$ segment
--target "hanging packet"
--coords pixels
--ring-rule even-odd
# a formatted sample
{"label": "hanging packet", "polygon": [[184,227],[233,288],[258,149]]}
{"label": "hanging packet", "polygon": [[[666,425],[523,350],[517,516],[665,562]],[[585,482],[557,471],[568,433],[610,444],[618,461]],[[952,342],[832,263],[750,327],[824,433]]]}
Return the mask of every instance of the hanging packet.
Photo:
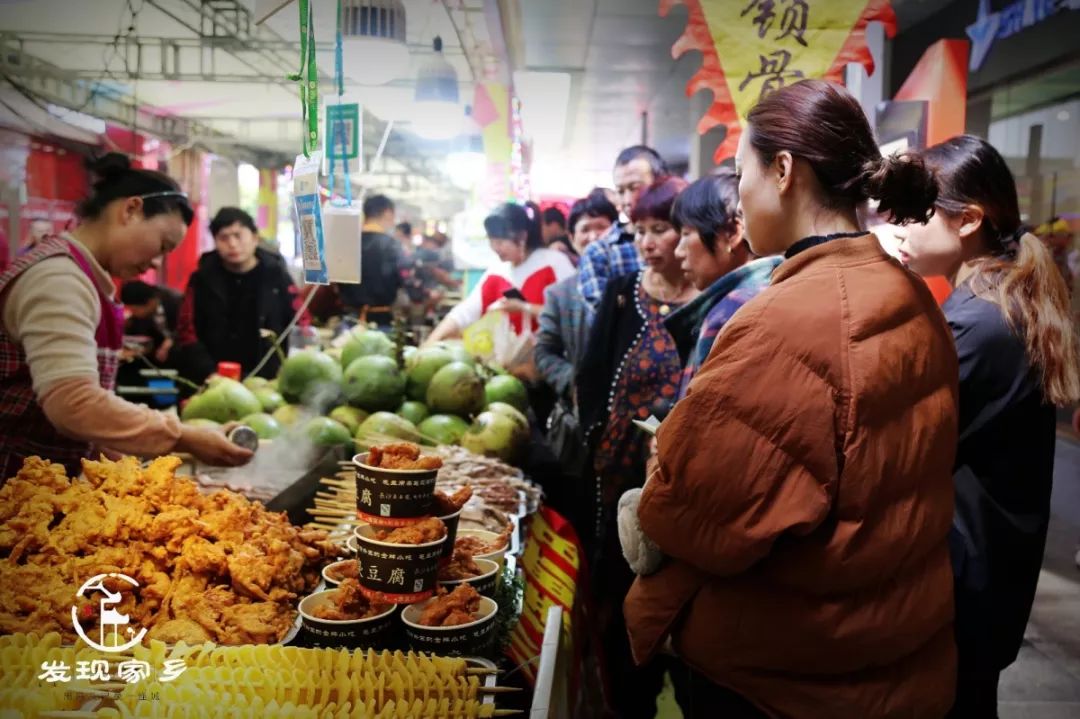
{"label": "hanging packet", "polygon": [[311,152],[310,157],[297,156],[294,167],[293,189],[298,228],[301,244],[305,283],[310,284],[329,285],[320,197],[320,190],[318,177],[322,159],[322,152]]}

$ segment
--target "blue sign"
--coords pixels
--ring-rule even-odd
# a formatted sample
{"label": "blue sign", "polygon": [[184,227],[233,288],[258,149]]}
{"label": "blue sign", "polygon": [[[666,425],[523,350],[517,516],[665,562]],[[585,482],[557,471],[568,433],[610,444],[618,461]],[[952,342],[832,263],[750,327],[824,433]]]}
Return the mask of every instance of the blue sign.
{"label": "blue sign", "polygon": [[994,12],[990,10],[989,0],[980,0],[976,22],[966,28],[966,32],[972,43],[969,70],[974,73],[982,66],[995,40],[1007,38],[1044,21],[1062,10],[1073,10],[1080,9],[1080,0],[1017,0],[999,11]]}

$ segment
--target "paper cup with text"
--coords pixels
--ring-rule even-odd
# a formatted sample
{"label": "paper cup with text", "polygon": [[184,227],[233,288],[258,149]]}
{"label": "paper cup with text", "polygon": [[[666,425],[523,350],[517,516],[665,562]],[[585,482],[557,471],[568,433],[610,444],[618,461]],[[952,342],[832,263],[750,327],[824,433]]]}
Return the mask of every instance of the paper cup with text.
{"label": "paper cup with text", "polygon": [[399,527],[414,523],[430,515],[438,470],[397,470],[372,467],[366,464],[368,453],[354,455],[358,519],[374,525],[385,527]]}
{"label": "paper cup with text", "polygon": [[357,542],[358,579],[365,594],[372,600],[392,603],[405,604],[421,601],[430,597],[437,585],[437,573],[446,537],[433,542],[415,545],[391,543],[376,539],[375,528],[369,525],[361,525],[354,532]]}
{"label": "paper cup with text", "polygon": [[439,583],[447,592],[451,592],[462,584],[470,584],[481,596],[493,597],[497,587],[501,568],[496,561],[484,559],[474,559],[475,563],[482,570],[480,575],[461,579],[443,579],[440,574]]}
{"label": "paper cup with text", "polygon": [[489,597],[482,597],[479,610],[474,621],[466,624],[444,627],[426,626],[418,623],[428,602],[412,605],[404,608],[401,615],[405,628],[405,633],[411,647],[416,650],[441,655],[467,655],[482,654],[489,646],[493,637],[498,609],[497,603]]}
{"label": "paper cup with text", "polygon": [[311,645],[318,647],[341,647],[350,649],[371,647],[380,648],[385,647],[394,636],[396,622],[394,605],[390,604],[378,614],[370,618],[354,620],[332,620],[320,619],[313,614],[319,606],[330,602],[336,589],[313,593],[301,600],[298,608],[302,619],[302,630]]}

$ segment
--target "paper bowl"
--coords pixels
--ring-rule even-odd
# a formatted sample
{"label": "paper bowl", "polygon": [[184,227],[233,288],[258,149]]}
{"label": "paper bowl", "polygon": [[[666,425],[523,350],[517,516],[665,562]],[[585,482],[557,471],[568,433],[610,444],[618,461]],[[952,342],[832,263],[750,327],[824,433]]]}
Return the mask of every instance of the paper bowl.
{"label": "paper bowl", "polygon": [[375,528],[369,525],[361,525],[353,532],[357,542],[357,556],[360,585],[366,595],[373,600],[390,603],[407,604],[421,601],[430,597],[437,585],[437,572],[446,537],[434,542],[416,545],[390,543],[375,539]]}
{"label": "paper bowl", "polygon": [[380,527],[398,527],[413,523],[429,515],[432,505],[438,470],[396,470],[371,467],[365,463],[369,454],[364,453],[354,456],[357,504],[357,517],[361,520]]}
{"label": "paper bowl", "polygon": [[324,567],[322,571],[322,577],[328,587],[332,588],[338,586],[342,580],[341,578],[335,578],[335,572],[347,567],[351,564],[355,565],[356,559],[350,559],[340,560],[332,563]]}
{"label": "paper bowl", "polygon": [[496,589],[502,568],[496,561],[487,559],[475,559],[476,564],[483,570],[482,574],[475,577],[457,580],[439,580],[439,584],[444,587],[448,592],[452,592],[456,587],[462,584],[470,584],[481,596],[493,597]]}
{"label": "paper bowl", "polygon": [[447,528],[447,536],[441,559],[444,563],[449,561],[453,554],[454,546],[458,532],[458,529],[462,508],[453,513],[439,518]]}
{"label": "paper bowl", "polygon": [[298,607],[302,623],[302,631],[310,644],[320,647],[364,648],[371,647],[382,648],[392,641],[395,630],[395,606],[391,605],[382,613],[366,619],[339,621],[321,619],[310,613],[331,600],[335,590],[325,590],[310,595],[301,600]]}
{"label": "paper bowl", "polygon": [[492,639],[498,607],[495,601],[488,597],[482,597],[477,620],[467,624],[449,627],[433,627],[420,625],[418,622],[427,603],[433,600],[405,607],[401,614],[407,640],[413,649],[443,655],[469,655],[483,653]]}
{"label": "paper bowl", "polygon": [[[461,529],[456,533],[456,538],[470,537],[476,537],[489,544],[498,539],[500,535],[497,533],[485,530],[467,529]],[[510,539],[507,539],[505,546],[501,549],[490,553],[474,555],[474,559],[486,559],[494,561],[503,566],[505,562],[505,556],[510,547]]]}

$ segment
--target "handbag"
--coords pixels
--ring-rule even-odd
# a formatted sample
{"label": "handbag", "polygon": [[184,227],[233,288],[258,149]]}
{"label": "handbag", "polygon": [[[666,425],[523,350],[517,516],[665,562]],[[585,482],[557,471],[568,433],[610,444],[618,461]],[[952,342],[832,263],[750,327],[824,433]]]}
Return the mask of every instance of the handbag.
{"label": "handbag", "polygon": [[585,444],[584,436],[577,413],[576,408],[565,399],[560,399],[555,405],[547,420],[547,439],[560,465],[568,475],[579,477],[583,476],[588,457],[588,451]]}

